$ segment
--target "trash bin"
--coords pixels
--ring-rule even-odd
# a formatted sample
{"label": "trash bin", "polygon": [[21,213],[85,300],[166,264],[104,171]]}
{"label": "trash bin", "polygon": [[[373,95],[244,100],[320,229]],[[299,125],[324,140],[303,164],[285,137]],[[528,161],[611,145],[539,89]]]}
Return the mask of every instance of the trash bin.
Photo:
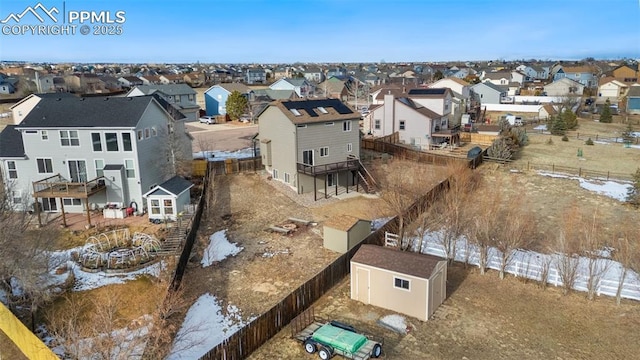
{"label": "trash bin", "polygon": [[130,207],[126,208],[126,211],[127,217],[133,216],[134,212],[134,208],[133,207]]}

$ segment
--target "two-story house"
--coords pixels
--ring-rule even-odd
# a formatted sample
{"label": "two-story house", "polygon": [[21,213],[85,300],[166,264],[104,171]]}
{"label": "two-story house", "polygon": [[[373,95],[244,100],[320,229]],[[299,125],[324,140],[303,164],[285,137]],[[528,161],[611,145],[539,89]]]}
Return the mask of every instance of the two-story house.
{"label": "two-story house", "polygon": [[556,80],[551,83],[544,86],[544,91],[547,96],[559,96],[578,95],[582,95],[585,87],[582,83],[571,79],[567,77],[563,78]]}
{"label": "two-story house", "polygon": [[191,143],[182,121],[174,121],[152,96],[101,98],[43,98],[20,124],[6,127],[0,135],[0,166],[5,187],[12,193],[13,207],[17,210],[37,209],[37,211],[79,213],[86,212],[90,222],[90,210],[99,208],[109,204],[143,210],[144,206],[143,196],[148,190],[174,176],[181,156],[187,152],[191,157]]}
{"label": "two-story house", "polygon": [[638,71],[638,64],[634,65],[622,65],[614,69],[611,74],[617,80],[626,84],[631,84],[635,83],[640,82],[640,71]]}
{"label": "two-story house", "polygon": [[298,194],[314,193],[315,198],[319,192],[326,197],[345,191],[353,191],[366,184],[359,159],[360,149],[359,114],[354,112],[338,99],[297,100],[275,101],[268,106],[258,115],[260,148],[263,164],[274,180],[281,181],[296,190]]}
{"label": "two-story house", "polygon": [[144,83],[142,79],[135,76],[129,75],[125,76],[122,76],[118,78],[118,82],[120,83],[123,88],[130,89],[136,86],[140,86]]}
{"label": "two-story house", "polygon": [[47,93],[31,94],[25,97],[9,108],[12,112],[13,124],[19,124],[27,116],[30,111],[34,109],[41,99],[46,98],[52,98],[56,99],[59,98],[72,97],[72,98],[76,96],[71,93],[62,92],[58,93]]}
{"label": "two-story house", "polygon": [[263,84],[266,83],[266,73],[264,69],[260,68],[250,68],[245,71],[245,83],[249,85],[259,84]]}
{"label": "two-story house", "polygon": [[324,73],[319,67],[309,67],[303,71],[303,74],[305,78],[306,79],[310,82],[312,82],[316,84],[323,82],[325,80]]}
{"label": "two-story house", "polygon": [[452,100],[453,108],[451,112],[452,116],[452,121],[460,122],[461,116],[469,110],[470,102],[470,92],[471,84],[461,79],[454,77],[449,77],[437,81],[429,85],[430,88],[448,88],[452,90],[453,98]]}
{"label": "two-story house", "polygon": [[448,88],[418,88],[408,90],[408,96],[415,102],[424,106],[434,112],[441,115],[443,117],[448,118],[453,110],[452,102],[453,96],[453,92]]}
{"label": "two-story house", "polygon": [[314,88],[312,84],[304,78],[284,78],[279,80],[278,80],[268,87],[274,90],[294,90],[299,97],[303,98],[314,95]]}
{"label": "two-story house", "polygon": [[500,104],[502,99],[507,96],[508,90],[507,86],[498,86],[490,82],[484,82],[473,85],[471,88],[471,91],[474,95],[478,101],[479,101],[483,104]]}
{"label": "two-story house", "polygon": [[178,109],[186,118],[186,121],[190,122],[198,120],[200,107],[197,105],[196,98],[197,92],[185,84],[167,84],[165,85],[139,85],[132,89],[127,93],[127,97],[158,94],[168,102]]}
{"label": "two-story house", "polygon": [[241,83],[222,83],[209,87],[204,93],[206,114],[210,116],[222,115],[226,115],[226,103],[230,94],[234,91],[237,91],[249,98],[251,91],[249,87]]}
{"label": "two-story house", "polygon": [[595,69],[589,66],[577,66],[571,67],[567,66],[563,66],[554,74],[553,80],[556,81],[565,78],[581,83],[584,87],[591,88],[597,87],[598,83],[595,73]]}

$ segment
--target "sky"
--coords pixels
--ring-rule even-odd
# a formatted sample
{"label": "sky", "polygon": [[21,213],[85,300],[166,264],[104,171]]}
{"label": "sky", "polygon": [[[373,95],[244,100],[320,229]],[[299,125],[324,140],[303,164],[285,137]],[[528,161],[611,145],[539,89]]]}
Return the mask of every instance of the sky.
{"label": "sky", "polygon": [[[58,9],[58,13],[52,15],[58,22],[47,18],[41,8],[38,12],[45,22],[41,23],[32,13],[27,13],[17,23],[14,16],[38,4],[38,0],[0,0],[0,25],[0,60],[44,62],[201,63],[388,62],[426,62],[468,60],[564,59],[575,60],[591,57],[598,59],[640,58],[640,0],[326,0],[127,0],[40,0],[46,10]],[[51,35],[33,34],[25,25],[44,25],[48,31],[53,26],[76,26],[74,34]],[[81,22],[71,17],[83,13],[103,18]],[[97,35],[92,33],[103,29],[121,34]],[[82,25],[89,25],[90,34],[79,33]]]}

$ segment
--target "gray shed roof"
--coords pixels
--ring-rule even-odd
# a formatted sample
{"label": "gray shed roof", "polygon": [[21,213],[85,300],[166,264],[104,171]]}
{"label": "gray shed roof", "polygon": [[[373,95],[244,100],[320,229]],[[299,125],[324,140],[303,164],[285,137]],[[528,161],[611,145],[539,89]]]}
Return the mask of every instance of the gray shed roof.
{"label": "gray shed roof", "polygon": [[145,194],[143,195],[146,197],[152,195],[164,195],[168,193],[174,195],[178,195],[189,189],[193,187],[193,183],[179,176],[175,176],[170,179],[155,187]]}
{"label": "gray shed roof", "polygon": [[25,157],[25,152],[23,144],[22,134],[16,130],[16,125],[7,125],[0,133],[0,157],[2,158]]}
{"label": "gray shed roof", "polygon": [[153,96],[139,96],[141,97],[91,98],[46,98],[41,100],[20,124],[18,128],[32,128],[65,127],[75,128],[86,127],[136,127],[143,114],[153,100]]}
{"label": "gray shed roof", "polygon": [[435,256],[422,254],[406,251],[402,251],[375,245],[363,244],[350,261],[365,265],[426,279],[430,278],[438,263],[447,260]]}

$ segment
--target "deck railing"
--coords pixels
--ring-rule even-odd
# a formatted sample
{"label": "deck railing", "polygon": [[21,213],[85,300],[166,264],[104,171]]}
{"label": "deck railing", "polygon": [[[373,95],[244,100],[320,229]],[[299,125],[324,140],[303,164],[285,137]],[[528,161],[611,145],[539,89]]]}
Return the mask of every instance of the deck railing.
{"label": "deck railing", "polygon": [[99,191],[106,188],[105,179],[103,176],[84,182],[71,182],[59,174],[37,181],[33,182],[34,196],[43,197],[48,194],[51,197],[59,197],[65,195],[72,197],[80,195],[86,197]]}

